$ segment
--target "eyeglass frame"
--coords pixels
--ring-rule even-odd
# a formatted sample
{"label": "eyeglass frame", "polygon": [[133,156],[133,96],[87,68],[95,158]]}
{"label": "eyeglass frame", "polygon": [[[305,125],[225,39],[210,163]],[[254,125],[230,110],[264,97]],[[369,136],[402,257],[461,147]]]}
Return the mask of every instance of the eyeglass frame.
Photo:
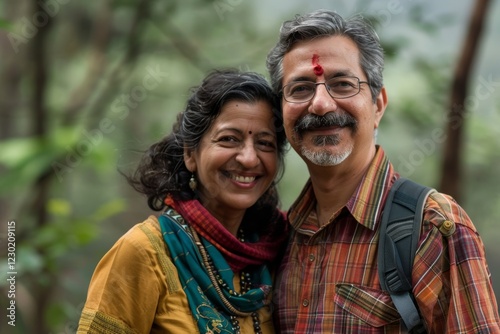
{"label": "eyeglass frame", "polygon": [[[310,101],[314,98],[317,91],[318,85],[324,85],[326,90],[330,96],[334,99],[344,99],[349,98],[355,96],[360,93],[361,89],[361,84],[364,83],[369,85],[369,82],[365,81],[361,81],[358,77],[354,76],[341,76],[335,77],[326,81],[328,81],[340,78],[349,78],[356,79],[358,82],[357,88],[357,92],[352,95],[347,96],[343,97],[336,97],[332,95],[331,91],[325,82],[317,82],[302,80],[297,81],[293,81],[283,86],[281,90],[281,93],[285,101],[292,103],[305,103]],[[310,99],[302,101],[289,101],[285,96],[284,91],[286,87],[293,84],[297,84],[298,83],[308,83],[314,85],[314,91]]]}

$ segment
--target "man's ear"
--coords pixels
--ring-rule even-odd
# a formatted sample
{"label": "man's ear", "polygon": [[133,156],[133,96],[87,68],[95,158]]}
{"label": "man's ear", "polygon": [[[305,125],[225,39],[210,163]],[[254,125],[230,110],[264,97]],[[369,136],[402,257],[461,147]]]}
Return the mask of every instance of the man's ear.
{"label": "man's ear", "polygon": [[375,113],[374,117],[375,121],[374,124],[374,128],[377,129],[383,116],[388,103],[388,99],[386,91],[385,86],[383,86],[375,102]]}
{"label": "man's ear", "polygon": [[196,171],[196,160],[194,154],[194,150],[186,147],[184,147],[184,152],[183,156],[184,158],[184,162],[188,170],[193,173]]}

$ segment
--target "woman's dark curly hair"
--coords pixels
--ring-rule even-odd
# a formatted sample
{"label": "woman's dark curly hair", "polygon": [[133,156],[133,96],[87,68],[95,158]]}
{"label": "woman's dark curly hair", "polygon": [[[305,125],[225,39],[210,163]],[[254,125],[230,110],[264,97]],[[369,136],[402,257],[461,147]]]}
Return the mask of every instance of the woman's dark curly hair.
{"label": "woman's dark curly hair", "polygon": [[[192,88],[185,110],[178,115],[171,133],[158,142],[153,144],[146,152],[133,175],[127,177],[128,182],[138,191],[146,195],[148,204],[151,209],[159,211],[165,207],[164,200],[168,193],[176,200],[188,200],[196,198],[196,194],[187,186],[192,173],[186,168],[184,161],[184,147],[196,149],[204,135],[219,115],[222,108],[225,103],[236,100],[246,102],[266,101],[271,104],[276,132],[279,169],[277,180],[284,174],[284,157],[286,142],[281,111],[278,98],[273,93],[268,83],[263,76],[252,72],[242,72],[232,69],[224,70],[216,70],[208,74],[199,86]],[[247,216],[253,212],[261,217],[265,210],[274,210],[279,203],[278,193],[274,181],[271,186],[252,208],[247,211]]]}

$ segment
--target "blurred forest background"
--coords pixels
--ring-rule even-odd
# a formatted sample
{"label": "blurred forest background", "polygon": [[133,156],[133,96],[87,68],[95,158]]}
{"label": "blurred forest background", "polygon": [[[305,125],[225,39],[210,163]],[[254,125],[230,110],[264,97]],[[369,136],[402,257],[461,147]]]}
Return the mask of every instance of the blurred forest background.
{"label": "blurred forest background", "polygon": [[[190,88],[214,67],[234,67],[266,74],[265,57],[275,43],[280,23],[296,14],[319,8],[333,9],[344,15],[362,14],[375,23],[387,52],[385,78],[390,101],[377,138],[401,174],[453,194],[472,218],[484,241],[496,293],[500,297],[500,230],[497,225],[500,220],[500,140],[500,68],[499,63],[500,7],[497,1],[431,0],[321,1],[267,1],[217,0],[213,1],[115,0],[88,1],[68,0],[5,0],[0,2],[0,249],[1,333],[74,333],[91,275],[99,259],[124,232],[150,214],[145,199],[132,191],[118,171],[131,171],[139,160],[140,152],[169,132],[176,114],[183,109]],[[307,169],[291,149],[287,157],[286,173],[280,184],[283,209],[288,208],[307,179]],[[15,294],[16,310],[15,327],[8,325],[7,308],[10,303],[7,258],[7,222],[15,223]],[[469,25],[473,17],[477,17],[476,25]]]}

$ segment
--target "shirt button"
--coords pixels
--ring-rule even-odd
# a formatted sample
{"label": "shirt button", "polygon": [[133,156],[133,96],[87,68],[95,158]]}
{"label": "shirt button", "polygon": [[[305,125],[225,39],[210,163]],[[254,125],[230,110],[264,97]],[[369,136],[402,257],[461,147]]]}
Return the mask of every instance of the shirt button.
{"label": "shirt button", "polygon": [[309,301],[306,299],[304,299],[302,303],[303,306],[306,307],[309,305]]}
{"label": "shirt button", "polygon": [[315,255],[314,254],[310,254],[309,257],[309,261],[312,262],[315,260]]}
{"label": "shirt button", "polygon": [[445,220],[442,224],[439,229],[441,233],[445,236],[449,236],[453,234],[455,231],[456,227],[454,222],[447,220]]}

